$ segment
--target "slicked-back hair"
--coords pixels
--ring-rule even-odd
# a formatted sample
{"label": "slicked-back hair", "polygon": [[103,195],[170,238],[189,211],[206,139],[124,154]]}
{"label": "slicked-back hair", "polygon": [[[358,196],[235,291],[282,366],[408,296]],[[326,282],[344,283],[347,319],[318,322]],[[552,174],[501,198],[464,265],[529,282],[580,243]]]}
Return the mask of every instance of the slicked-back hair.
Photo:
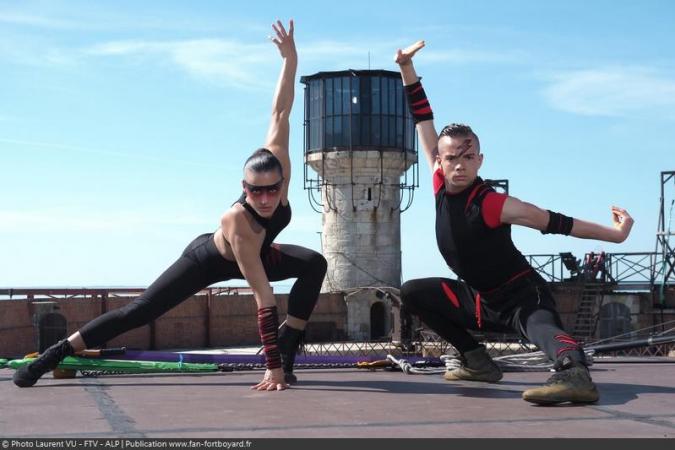
{"label": "slicked-back hair", "polygon": [[278,171],[280,175],[283,175],[283,171],[282,166],[278,158],[269,150],[265,148],[258,148],[246,161],[244,167],[244,173],[248,170],[257,173],[263,172]]}
{"label": "slicked-back hair", "polygon": [[445,136],[453,138],[458,137],[463,137],[472,136],[476,140],[477,148],[480,153],[480,142],[478,137],[473,131],[470,126],[463,124],[453,123],[444,127],[441,131],[439,135],[439,139]]}

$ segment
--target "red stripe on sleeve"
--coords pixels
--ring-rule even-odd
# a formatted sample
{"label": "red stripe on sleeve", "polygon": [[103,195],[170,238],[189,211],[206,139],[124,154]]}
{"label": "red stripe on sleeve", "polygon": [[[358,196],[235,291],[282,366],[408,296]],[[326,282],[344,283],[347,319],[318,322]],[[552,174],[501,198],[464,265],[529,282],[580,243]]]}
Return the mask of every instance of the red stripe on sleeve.
{"label": "red stripe on sleeve", "polygon": [[441,285],[444,292],[446,296],[451,302],[455,308],[459,308],[459,301],[457,297],[453,291],[451,289],[445,282],[441,282]]}
{"label": "red stripe on sleeve", "polygon": [[414,103],[412,103],[412,107],[417,107],[423,105],[429,105],[428,99],[426,98],[423,99],[418,101]]}
{"label": "red stripe on sleeve", "polygon": [[428,114],[432,112],[432,110],[430,106],[427,106],[422,108],[416,109],[414,111],[415,114]]}
{"label": "red stripe on sleeve", "polygon": [[502,225],[501,216],[504,204],[508,197],[507,195],[495,192],[490,192],[485,197],[482,204],[481,212],[486,225],[490,228],[496,228]]}
{"label": "red stripe on sleeve", "polygon": [[442,171],[442,168],[439,167],[433,174],[432,179],[433,185],[434,195],[436,195],[444,185],[444,175]]}

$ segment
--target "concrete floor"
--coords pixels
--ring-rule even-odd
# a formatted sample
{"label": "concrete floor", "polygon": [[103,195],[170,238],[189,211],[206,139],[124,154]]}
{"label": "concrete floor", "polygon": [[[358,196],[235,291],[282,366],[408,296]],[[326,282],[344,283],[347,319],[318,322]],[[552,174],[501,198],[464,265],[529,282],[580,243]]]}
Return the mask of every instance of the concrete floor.
{"label": "concrete floor", "polygon": [[287,391],[264,393],[248,389],[262,378],[262,371],[254,371],[197,375],[122,375],[93,378],[53,379],[49,374],[33,388],[19,389],[11,382],[11,369],[0,369],[0,435],[4,437],[142,437],[151,438],[192,437],[213,438],[266,437],[549,437],[675,438],[675,363],[604,363],[593,366],[592,375],[601,392],[601,400],[596,405],[543,407],[521,401],[521,391],[545,382],[549,374],[540,372],[506,373],[501,383],[446,382],[438,375],[405,375],[400,372],[379,371],[371,372],[354,369],[314,370],[297,371],[301,383]]}

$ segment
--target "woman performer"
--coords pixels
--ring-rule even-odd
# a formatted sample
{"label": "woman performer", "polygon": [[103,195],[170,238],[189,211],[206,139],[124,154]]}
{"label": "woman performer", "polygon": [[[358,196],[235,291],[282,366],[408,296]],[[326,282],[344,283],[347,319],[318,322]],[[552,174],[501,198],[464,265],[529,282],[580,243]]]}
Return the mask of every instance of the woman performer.
{"label": "woman performer", "polygon": [[[297,54],[294,41],[294,25],[291,19],[288,32],[280,21],[272,25],[276,36],[270,39],[278,48],[282,58],[282,66],[273,100],[271,119],[264,148],[256,150],[244,163],[243,195],[222,215],[220,226],[215,232],[201,235],[189,244],[180,257],[137,299],[121,308],[107,312],[83,326],[79,331],[49,348],[33,362],[16,371],[13,380],[18,387],[33,386],[43,374],[54,369],[63,358],[88,348],[94,348],[127,331],[149,323],[199,291],[216,282],[233,279],[246,279],[253,291],[258,309],[258,326],[266,358],[267,370],[262,381],[251,388],[269,391],[286,389],[296,378],[292,372],[294,359],[306,324],[316,303],[326,270],[326,260],[318,253],[299,246],[273,243],[274,238],[290,223],[291,215],[288,193],[291,170],[289,155],[289,119],[294,97],[294,87],[297,64]],[[280,329],[275,298],[269,282],[297,278],[289,294],[287,319]]]}

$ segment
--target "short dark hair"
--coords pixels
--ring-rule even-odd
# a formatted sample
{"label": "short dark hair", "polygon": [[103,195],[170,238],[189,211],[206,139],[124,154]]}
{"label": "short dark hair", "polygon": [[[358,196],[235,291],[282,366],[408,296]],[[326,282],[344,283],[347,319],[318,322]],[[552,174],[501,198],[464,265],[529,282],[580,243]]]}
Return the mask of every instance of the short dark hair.
{"label": "short dark hair", "polygon": [[478,137],[474,131],[472,130],[470,126],[463,124],[453,123],[444,127],[441,131],[439,135],[439,139],[445,136],[453,138],[458,137],[473,136],[476,141],[478,150],[480,151],[480,142]]}
{"label": "short dark hair", "polygon": [[258,148],[246,161],[244,167],[244,171],[249,170],[258,173],[262,172],[277,171],[283,176],[283,171],[282,166],[279,160],[269,149],[263,148]]}

